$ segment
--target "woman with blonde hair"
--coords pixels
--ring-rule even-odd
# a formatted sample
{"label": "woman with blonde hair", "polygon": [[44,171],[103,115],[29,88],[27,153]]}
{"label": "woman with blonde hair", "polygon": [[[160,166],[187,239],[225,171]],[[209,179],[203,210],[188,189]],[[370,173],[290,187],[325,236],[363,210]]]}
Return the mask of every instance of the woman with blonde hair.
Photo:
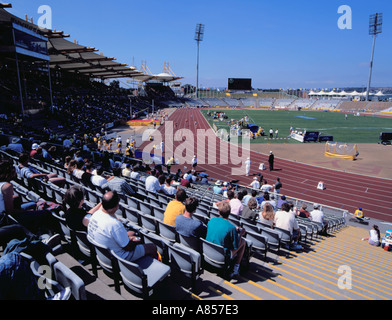
{"label": "woman with blonde hair", "polygon": [[268,203],[268,202],[264,204],[263,210],[259,218],[259,222],[268,225],[272,228],[274,225],[274,221],[275,213],[273,207],[270,203]]}

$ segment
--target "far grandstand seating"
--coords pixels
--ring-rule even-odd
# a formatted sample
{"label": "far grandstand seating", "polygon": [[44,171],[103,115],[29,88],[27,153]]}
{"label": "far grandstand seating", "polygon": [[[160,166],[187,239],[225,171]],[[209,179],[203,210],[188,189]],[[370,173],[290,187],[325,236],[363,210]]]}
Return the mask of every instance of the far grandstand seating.
{"label": "far grandstand seating", "polygon": [[290,106],[291,109],[296,109],[301,108],[306,109],[311,107],[311,106],[317,101],[313,99],[298,99],[294,101]]}
{"label": "far grandstand seating", "polygon": [[230,98],[222,98],[222,99],[228,106],[233,107],[240,107],[241,105],[239,100],[238,99]]}
{"label": "far grandstand seating", "polygon": [[392,102],[369,102],[369,103],[366,107],[366,111],[375,112],[383,111],[384,110],[388,109],[392,107]]}
{"label": "far grandstand seating", "polygon": [[341,102],[341,100],[339,99],[326,100],[320,99],[322,100],[319,100],[311,106],[311,109],[314,110],[333,110],[339,106],[340,106]]}
{"label": "far grandstand seating", "polygon": [[258,99],[258,106],[261,107],[271,107],[273,104],[275,100],[274,98],[260,98],[262,99]]}
{"label": "far grandstand seating", "polygon": [[285,108],[289,106],[294,100],[295,99],[285,98],[283,99],[279,99],[275,100],[274,104],[272,105],[276,108]]}
{"label": "far grandstand seating", "polygon": [[215,98],[211,97],[209,98],[202,98],[206,105],[208,105],[212,107],[220,106],[224,106],[227,104],[219,98]]}

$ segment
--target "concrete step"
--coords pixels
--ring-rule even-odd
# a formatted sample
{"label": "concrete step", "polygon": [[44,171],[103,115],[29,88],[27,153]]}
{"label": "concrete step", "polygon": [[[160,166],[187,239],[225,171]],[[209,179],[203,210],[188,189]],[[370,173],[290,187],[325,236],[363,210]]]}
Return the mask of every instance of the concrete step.
{"label": "concrete step", "polygon": [[63,253],[55,256],[56,258],[63,263],[82,279],[85,283],[85,287],[87,300],[127,300],[126,298],[119,294],[112,288],[104,282],[99,278],[95,277],[93,273],[91,272],[68,253]]}

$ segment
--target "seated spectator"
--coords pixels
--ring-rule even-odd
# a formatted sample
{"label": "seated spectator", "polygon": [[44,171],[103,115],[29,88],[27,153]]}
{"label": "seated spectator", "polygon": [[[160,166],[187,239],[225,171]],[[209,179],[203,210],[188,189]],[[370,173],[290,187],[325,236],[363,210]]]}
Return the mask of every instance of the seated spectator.
{"label": "seated spectator", "polygon": [[[230,190],[228,192],[227,190],[227,195],[231,209],[231,214],[238,215],[239,217],[242,213],[243,207],[242,201],[241,203],[242,195],[243,194],[239,193],[238,192],[237,197],[236,196],[234,192],[235,191]],[[239,196],[241,199],[238,198]]]}
{"label": "seated spectator", "polygon": [[266,182],[268,181],[264,179],[263,182],[263,184],[260,189],[261,189],[262,192],[270,192],[270,190],[274,187]]}
{"label": "seated spectator", "polygon": [[106,184],[102,185],[103,190],[104,189],[109,189],[112,191],[116,191],[118,194],[131,196],[138,197],[138,195],[133,189],[127,181],[122,178],[121,177],[121,168],[116,167],[112,169],[113,174],[113,178],[108,180]]}
{"label": "seated spectator", "polygon": [[113,176],[108,178],[108,180],[104,174],[104,170],[102,166],[100,166],[94,170],[92,175],[91,178],[91,183],[96,186],[100,188],[104,188],[102,187],[111,179],[113,179]]}
{"label": "seated spectator", "polygon": [[99,203],[93,208],[87,212],[83,207],[84,199],[84,194],[83,190],[80,186],[74,185],[67,190],[64,197],[63,203],[63,207],[66,208],[65,214],[65,218],[68,226],[73,230],[78,231],[87,231],[87,227],[90,219],[90,215],[94,214],[97,210],[101,209],[101,203]]}
{"label": "seated spectator", "polygon": [[139,259],[146,255],[154,257],[157,257],[157,247],[153,244],[141,244],[139,238],[135,237],[135,233],[132,231],[127,231],[124,226],[116,217],[115,213],[119,207],[120,198],[116,191],[109,191],[102,197],[102,207],[91,216],[88,226],[88,236],[97,243],[113,251],[120,257],[129,261],[134,261]]}
{"label": "seated spectator", "polygon": [[206,240],[213,243],[220,245],[230,252],[232,257],[236,255],[234,268],[232,273],[231,273],[230,277],[235,277],[239,275],[239,271],[240,265],[243,255],[245,251],[246,243],[244,239],[241,237],[245,235],[245,230],[235,226],[228,220],[231,210],[230,205],[227,201],[223,201],[218,203],[219,217],[214,217],[208,222]]}
{"label": "seated spectator", "polygon": [[323,229],[321,233],[321,234],[326,235],[327,235],[327,232],[328,222],[324,220],[324,214],[322,210],[320,210],[320,205],[316,203],[313,205],[313,209],[310,213],[309,219],[315,222],[320,223],[323,225]]}
{"label": "seated spectator", "polygon": [[40,145],[40,146],[42,149],[42,160],[46,162],[53,162],[53,159],[52,154],[49,153],[48,148],[48,144],[46,142],[42,142]]}
{"label": "seated spectator", "polygon": [[250,198],[247,205],[245,206],[244,207],[242,213],[242,218],[254,221],[258,218],[258,213],[256,212],[257,204],[257,200],[254,198]]}
{"label": "seated spectator", "polygon": [[172,180],[170,176],[166,178],[165,183],[162,187],[163,192],[167,195],[173,197],[174,197],[177,191],[177,188],[173,187],[171,184]]}
{"label": "seated spectator", "polygon": [[257,177],[254,177],[252,183],[248,186],[249,188],[258,189],[260,188],[260,182],[259,182]]}
{"label": "seated spectator", "polygon": [[204,238],[206,234],[206,226],[199,220],[192,218],[193,214],[196,210],[199,202],[196,198],[190,197],[185,200],[185,210],[184,214],[177,216],[175,220],[175,227],[177,232],[182,235],[188,237]]}
{"label": "seated spectator", "polygon": [[[75,171],[76,173],[78,163],[77,160],[73,159],[68,163],[67,169],[67,173],[73,177],[77,177],[75,175]],[[82,177],[83,172],[79,172],[81,173],[78,173],[78,176]]]}
{"label": "seated spectator", "polygon": [[40,172],[36,169],[29,165],[29,155],[25,153],[21,153],[19,157],[19,165],[17,170],[18,170],[20,177],[28,179],[35,179],[33,178],[43,179],[48,181],[62,188],[65,184],[65,178],[63,177],[58,177],[56,173],[45,174]]}
{"label": "seated spectator", "polygon": [[126,163],[125,167],[126,168],[122,169],[122,176],[127,177],[131,178],[129,177],[131,177],[131,172],[132,172],[131,168],[131,164],[130,163]]}
{"label": "seated spectator", "polygon": [[262,211],[260,215],[259,216],[259,222],[270,226],[272,229],[274,226],[274,224],[275,214],[273,206],[269,203],[267,203],[262,207]]}
{"label": "seated spectator", "polygon": [[372,229],[370,230],[369,231],[369,236],[361,239],[363,241],[368,241],[369,244],[375,246],[380,246],[381,242],[381,237],[379,228],[377,225],[373,225]]}
{"label": "seated spectator", "polygon": [[287,202],[286,197],[287,196],[283,195],[278,199],[277,205],[277,209],[280,209],[283,203]]}
{"label": "seated spectator", "polygon": [[91,181],[91,179],[93,175],[92,173],[93,169],[93,163],[90,161],[88,161],[85,165],[85,170],[81,178],[81,184],[90,188],[93,188],[94,186]]}
{"label": "seated spectator", "polygon": [[[2,219],[0,219],[4,223],[3,227],[7,226],[15,222],[7,220],[6,215],[11,215],[19,223],[17,227],[8,227],[2,230],[2,236],[11,235],[15,232],[19,234],[25,234],[31,236],[34,234],[41,234],[48,231],[55,230],[55,226],[56,222],[53,217],[50,211],[46,210],[30,210],[37,207],[35,202],[22,203],[20,197],[15,194],[13,186],[10,182],[16,178],[16,171],[11,160],[5,159],[0,159],[0,213],[6,213],[1,215]],[[29,157],[28,154],[22,154],[26,157]]]}
{"label": "seated spectator", "polygon": [[310,213],[307,210],[307,204],[305,203],[303,203],[300,210],[299,211],[299,216],[303,218],[308,218],[310,217]]}
{"label": "seated spectator", "polygon": [[[1,285],[0,296],[0,300],[4,301],[11,300],[17,301],[18,300],[47,300],[44,290],[38,286],[37,280],[30,267],[28,260],[26,259],[19,253],[11,251],[0,258],[0,281]],[[67,287],[67,297],[63,296],[62,300],[68,300],[71,294],[71,290]],[[56,300],[59,300],[57,296]]]}
{"label": "seated spectator", "polygon": [[6,149],[14,151],[16,153],[23,153],[25,152],[23,147],[21,143],[21,139],[16,137],[14,138],[12,138],[10,145],[9,143]]}
{"label": "seated spectator", "polygon": [[31,149],[32,149],[30,153],[30,158],[35,158],[36,153],[37,155],[37,150],[39,146],[37,143],[33,143]]}
{"label": "seated spectator", "polygon": [[191,187],[191,185],[190,181],[186,178],[186,174],[182,175],[182,176],[180,180],[180,185],[187,188]]}
{"label": "seated spectator", "polygon": [[294,241],[291,247],[292,249],[297,250],[301,250],[302,246],[298,244],[298,240],[300,239],[300,230],[297,221],[295,217],[290,211],[290,206],[288,203],[284,203],[282,206],[281,210],[278,210],[275,214],[274,223],[275,221],[275,227],[280,228],[286,230],[290,232]]}
{"label": "seated spectator", "polygon": [[164,213],[164,217],[163,222],[170,225],[175,226],[175,221],[178,215],[182,215],[185,211],[185,206],[183,203],[187,197],[186,193],[184,189],[178,189],[175,196],[175,199],[169,202]]}
{"label": "seated spectator", "polygon": [[73,176],[79,180],[81,180],[84,173],[85,173],[84,169],[85,163],[83,160],[78,160],[76,164],[76,168],[72,171]]}
{"label": "seated spectator", "polygon": [[163,187],[165,186],[165,182],[166,178],[165,175],[161,174],[163,175],[159,175],[158,180],[158,181],[160,185],[160,191],[163,192]]}
{"label": "seated spectator", "polygon": [[69,164],[72,159],[70,155],[67,155],[64,159],[64,168],[67,169],[69,165]]}
{"label": "seated spectator", "polygon": [[213,192],[216,194],[223,194],[223,190],[221,186],[222,186],[222,182],[219,180],[215,182],[215,186],[213,188]]}
{"label": "seated spectator", "polygon": [[130,177],[131,178],[137,180],[141,179],[140,178],[140,173],[137,171],[139,171],[137,166],[133,166],[131,170]]}
{"label": "seated spectator", "polygon": [[161,184],[160,186],[157,176],[156,178],[156,173],[155,169],[154,169],[150,171],[150,173],[149,177],[146,178],[145,183],[145,187],[146,191],[149,191],[154,193],[158,192],[161,188]]}
{"label": "seated spectator", "polygon": [[[256,196],[257,198],[257,192],[256,190],[252,190],[250,195],[248,195],[248,194],[244,196],[243,201],[244,205],[247,205],[249,200],[253,198],[256,200],[257,206],[258,208],[259,206]],[[247,190],[244,190],[244,195],[246,191]]]}
{"label": "seated spectator", "polygon": [[275,211],[276,209],[276,202],[274,200],[270,199],[270,196],[268,192],[265,192],[264,195],[264,200],[261,204],[260,207],[263,208],[265,204],[266,203],[270,203],[273,207]]}

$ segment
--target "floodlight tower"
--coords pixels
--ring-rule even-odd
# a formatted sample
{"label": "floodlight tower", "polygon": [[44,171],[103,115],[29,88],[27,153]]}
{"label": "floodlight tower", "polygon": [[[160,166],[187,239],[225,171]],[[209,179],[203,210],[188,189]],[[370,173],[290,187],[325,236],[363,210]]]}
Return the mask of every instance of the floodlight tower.
{"label": "floodlight tower", "polygon": [[197,71],[196,90],[196,98],[198,98],[199,80],[199,45],[202,40],[203,42],[204,34],[204,24],[197,24],[196,26],[195,37],[194,39],[197,43]]}
{"label": "floodlight tower", "polygon": [[383,14],[381,13],[377,13],[375,14],[370,15],[369,22],[369,35],[373,36],[373,41],[371,58],[369,76],[366,95],[366,101],[369,101],[369,95],[371,79],[372,74],[373,62],[375,45],[376,35],[382,33],[382,26]]}

